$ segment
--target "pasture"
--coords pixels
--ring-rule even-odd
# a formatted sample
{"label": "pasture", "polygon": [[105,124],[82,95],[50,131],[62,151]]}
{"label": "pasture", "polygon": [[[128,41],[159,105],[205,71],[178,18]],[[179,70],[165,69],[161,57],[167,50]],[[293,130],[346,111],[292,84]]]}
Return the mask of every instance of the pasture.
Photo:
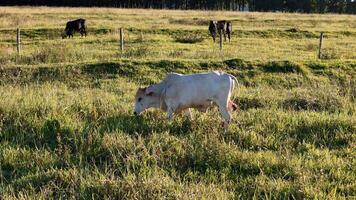
{"label": "pasture", "polygon": [[[270,13],[251,13],[212,11],[183,11],[92,8],[6,7],[0,7],[0,199],[249,199],[354,199],[356,193],[356,15],[333,15]],[[241,108],[232,114],[234,118],[228,132],[224,134],[217,108],[205,113],[194,112],[195,120],[191,122],[183,116],[176,116],[172,122],[167,123],[165,113],[152,109],[139,118],[133,116],[134,95],[138,87],[158,82],[169,72],[188,73],[203,72],[221,70],[236,76],[240,83],[232,98]],[[218,43],[213,43],[207,31],[209,19],[227,19],[233,21],[232,43],[224,43],[223,51],[219,50]],[[66,22],[81,17],[87,19],[88,37],[81,38],[77,32],[72,39],[60,39]],[[325,32],[322,60],[317,59],[319,32]],[[21,27],[21,54],[16,53],[16,27]],[[124,52],[119,51],[119,27],[124,27]]]}

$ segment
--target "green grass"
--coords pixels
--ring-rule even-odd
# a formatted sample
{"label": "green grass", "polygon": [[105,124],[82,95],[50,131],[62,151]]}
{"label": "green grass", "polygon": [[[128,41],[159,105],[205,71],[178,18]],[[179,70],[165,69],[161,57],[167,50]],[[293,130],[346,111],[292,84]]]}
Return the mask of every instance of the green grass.
{"label": "green grass", "polygon": [[[5,7],[0,8],[0,199],[228,199],[354,199],[356,195],[355,149],[356,145],[356,24],[355,15],[318,15],[275,13],[250,13],[211,11],[130,10],[123,9],[89,8]],[[160,81],[168,72],[189,73],[205,72],[220,69],[236,76],[240,84],[233,97],[239,108],[227,133],[220,126],[221,119],[216,108],[204,114],[195,112],[195,120],[190,122],[183,116],[176,116],[172,122],[167,122],[164,112],[152,109],[139,118],[133,117],[134,95],[137,88]],[[218,43],[214,44],[208,34],[207,23],[211,19],[227,19],[233,22],[232,43],[224,43],[224,50],[219,52]],[[79,17],[86,18],[88,23],[88,37],[81,39],[77,33],[73,39],[60,39],[60,33],[67,20]],[[323,60],[317,60],[318,35],[322,30],[325,34]],[[17,26],[22,28],[22,50],[20,56],[16,54],[15,35]],[[118,31],[119,27],[125,27],[125,43],[124,52],[119,52]]]}

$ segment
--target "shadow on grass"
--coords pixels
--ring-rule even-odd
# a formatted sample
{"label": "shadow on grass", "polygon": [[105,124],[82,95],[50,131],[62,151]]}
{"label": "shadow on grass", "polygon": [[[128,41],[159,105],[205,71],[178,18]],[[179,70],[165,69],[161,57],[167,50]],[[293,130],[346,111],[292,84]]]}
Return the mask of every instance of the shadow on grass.
{"label": "shadow on grass", "polygon": [[100,133],[109,132],[122,132],[129,135],[136,135],[147,136],[153,133],[165,132],[168,131],[174,135],[183,135],[191,133],[192,130],[191,125],[189,120],[187,119],[180,121],[174,121],[170,122],[165,119],[155,119],[154,120],[155,116],[150,116],[153,114],[149,113],[147,115],[138,117],[131,115],[119,115],[106,118],[99,121],[99,129],[98,129]]}
{"label": "shadow on grass", "polygon": [[322,100],[316,98],[298,97],[292,97],[287,99],[282,102],[280,106],[284,109],[289,109],[298,111],[309,110],[318,112],[325,111],[332,113],[334,113],[343,108],[342,102],[337,98],[333,97],[335,96],[331,96],[326,100],[322,99]]}
{"label": "shadow on grass", "polygon": [[304,142],[315,145],[318,148],[322,148],[337,149],[344,148],[351,144],[352,140],[352,134],[356,131],[354,126],[350,123],[339,121],[319,121],[321,122],[306,123],[302,123],[289,132],[289,137],[295,138],[300,143]]}
{"label": "shadow on grass", "polygon": [[263,108],[267,106],[266,103],[259,99],[255,98],[240,97],[234,100],[234,102],[238,105],[239,109],[243,110],[256,109]]}

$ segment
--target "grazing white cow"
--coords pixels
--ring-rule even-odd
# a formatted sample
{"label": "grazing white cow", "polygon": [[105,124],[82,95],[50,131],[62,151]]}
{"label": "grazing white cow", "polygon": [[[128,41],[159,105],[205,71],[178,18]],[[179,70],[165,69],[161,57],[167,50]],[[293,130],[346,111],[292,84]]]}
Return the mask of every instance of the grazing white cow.
{"label": "grazing white cow", "polygon": [[229,74],[222,72],[211,72],[209,73],[204,73],[188,75],[184,75],[176,73],[172,73],[168,74],[163,81],[157,84],[151,85],[145,88],[139,88],[136,94],[135,101],[135,109],[134,113],[136,116],[141,114],[145,110],[149,108],[158,108],[167,112],[167,116],[169,120],[172,119],[174,113],[178,113],[185,111],[191,119],[192,117],[190,109],[194,108],[204,112],[214,103],[219,107],[219,110],[224,120],[224,127],[226,131],[231,120],[231,111],[235,110],[238,107],[230,99],[232,93],[237,82],[236,78]]}

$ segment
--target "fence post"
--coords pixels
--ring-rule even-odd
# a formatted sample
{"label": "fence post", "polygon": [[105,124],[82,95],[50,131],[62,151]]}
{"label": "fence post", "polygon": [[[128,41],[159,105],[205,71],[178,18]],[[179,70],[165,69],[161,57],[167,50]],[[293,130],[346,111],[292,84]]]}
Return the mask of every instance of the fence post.
{"label": "fence post", "polygon": [[16,39],[17,45],[17,53],[20,54],[20,42],[21,44],[20,37],[20,28],[17,28],[17,35]]}
{"label": "fence post", "polygon": [[124,46],[124,41],[123,28],[120,28],[120,48],[121,52],[123,52]]}
{"label": "fence post", "polygon": [[140,33],[140,39],[142,43],[144,41],[144,37],[142,31]]}
{"label": "fence post", "polygon": [[319,47],[319,51],[318,58],[321,59],[322,59],[322,50],[323,38],[324,34],[322,31],[320,35]]}
{"label": "fence post", "polygon": [[223,44],[222,39],[222,31],[220,28],[219,33],[219,47],[221,51],[223,47],[222,42]]}

